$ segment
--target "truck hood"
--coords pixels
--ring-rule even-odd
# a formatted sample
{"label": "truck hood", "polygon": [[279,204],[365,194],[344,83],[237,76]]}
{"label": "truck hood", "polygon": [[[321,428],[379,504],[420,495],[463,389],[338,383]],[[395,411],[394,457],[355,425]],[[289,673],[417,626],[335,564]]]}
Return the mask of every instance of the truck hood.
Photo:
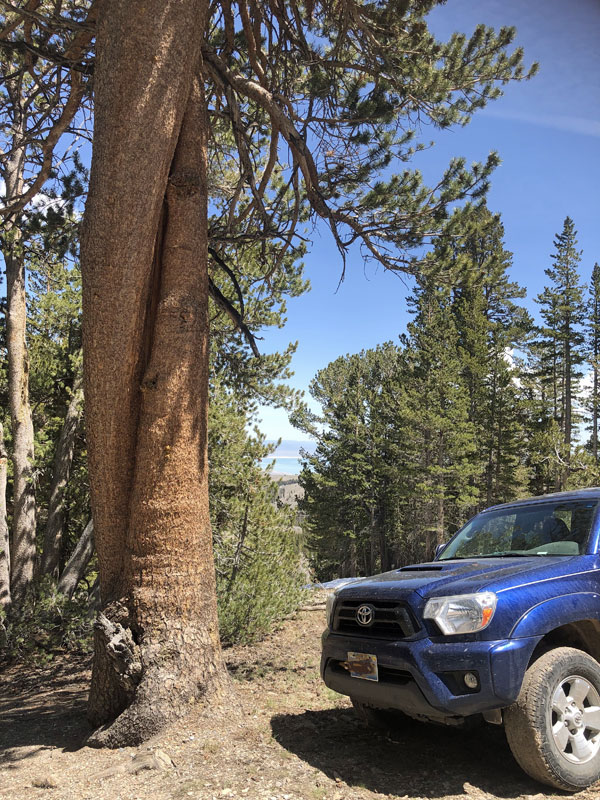
{"label": "truck hood", "polygon": [[533,557],[490,558],[440,561],[407,566],[400,569],[356,581],[344,587],[341,591],[345,597],[371,595],[392,599],[400,593],[416,592],[423,598],[476,592],[484,590],[500,591],[535,581],[541,581],[567,574],[577,568],[573,562],[578,562],[581,556]]}

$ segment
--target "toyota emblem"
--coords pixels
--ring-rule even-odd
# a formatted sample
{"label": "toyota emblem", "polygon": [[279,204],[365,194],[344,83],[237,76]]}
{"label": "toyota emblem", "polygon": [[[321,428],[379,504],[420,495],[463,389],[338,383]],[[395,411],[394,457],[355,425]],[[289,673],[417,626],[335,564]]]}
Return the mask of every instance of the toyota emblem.
{"label": "toyota emblem", "polygon": [[362,605],[357,609],[355,617],[359,625],[364,626],[369,626],[373,624],[374,620],[374,608],[370,605]]}

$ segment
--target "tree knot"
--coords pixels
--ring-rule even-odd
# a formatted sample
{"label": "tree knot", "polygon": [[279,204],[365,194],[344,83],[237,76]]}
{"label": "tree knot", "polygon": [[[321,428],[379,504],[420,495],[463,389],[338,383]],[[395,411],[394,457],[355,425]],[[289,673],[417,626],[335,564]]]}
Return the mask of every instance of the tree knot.
{"label": "tree knot", "polygon": [[200,174],[195,170],[186,170],[182,169],[172,173],[169,177],[169,188],[179,196],[188,197],[195,195],[200,191],[201,181]]}
{"label": "tree knot", "polygon": [[106,614],[99,611],[94,626],[97,638],[102,645],[117,675],[117,681],[124,691],[132,693],[141,679],[142,669],[139,645],[135,642],[133,633],[129,625],[129,610],[120,603],[116,602],[106,609]]}

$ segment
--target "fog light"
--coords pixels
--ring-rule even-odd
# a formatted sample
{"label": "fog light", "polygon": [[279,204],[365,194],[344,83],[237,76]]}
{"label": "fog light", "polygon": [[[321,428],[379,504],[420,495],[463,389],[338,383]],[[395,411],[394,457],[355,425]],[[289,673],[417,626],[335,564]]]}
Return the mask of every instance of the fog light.
{"label": "fog light", "polygon": [[464,682],[466,686],[470,689],[476,689],[478,686],[478,678],[474,673],[468,672],[464,676]]}

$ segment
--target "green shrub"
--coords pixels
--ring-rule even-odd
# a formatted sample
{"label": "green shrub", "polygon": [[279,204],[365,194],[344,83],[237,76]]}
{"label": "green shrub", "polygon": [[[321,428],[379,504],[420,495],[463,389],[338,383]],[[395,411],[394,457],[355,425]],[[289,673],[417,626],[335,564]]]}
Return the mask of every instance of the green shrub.
{"label": "green shrub", "polygon": [[215,557],[217,572],[217,590],[221,638],[224,643],[251,642],[277,628],[286,616],[296,609],[303,595],[301,586],[306,580],[300,568],[300,556],[299,537],[294,528],[294,512],[290,509],[276,506],[276,486],[268,476],[261,476],[261,484],[245,503],[234,504],[227,525],[215,533]]}
{"label": "green shrub", "polygon": [[210,499],[217,582],[217,592],[221,637],[224,643],[250,642],[269,632],[298,606],[306,578],[300,567],[302,560],[299,531],[295,526],[296,510],[277,504],[277,485],[261,467],[261,460],[273,450],[259,432],[248,433],[248,410],[233,395],[217,387],[212,394],[209,419]]}
{"label": "green shrub", "polygon": [[85,654],[92,652],[92,630],[93,614],[89,611],[88,595],[86,591],[77,592],[70,601],[64,595],[57,593],[54,584],[48,579],[29,592],[20,610],[7,613],[0,611],[0,661],[20,660],[41,664],[51,661],[56,655],[66,652]]}

